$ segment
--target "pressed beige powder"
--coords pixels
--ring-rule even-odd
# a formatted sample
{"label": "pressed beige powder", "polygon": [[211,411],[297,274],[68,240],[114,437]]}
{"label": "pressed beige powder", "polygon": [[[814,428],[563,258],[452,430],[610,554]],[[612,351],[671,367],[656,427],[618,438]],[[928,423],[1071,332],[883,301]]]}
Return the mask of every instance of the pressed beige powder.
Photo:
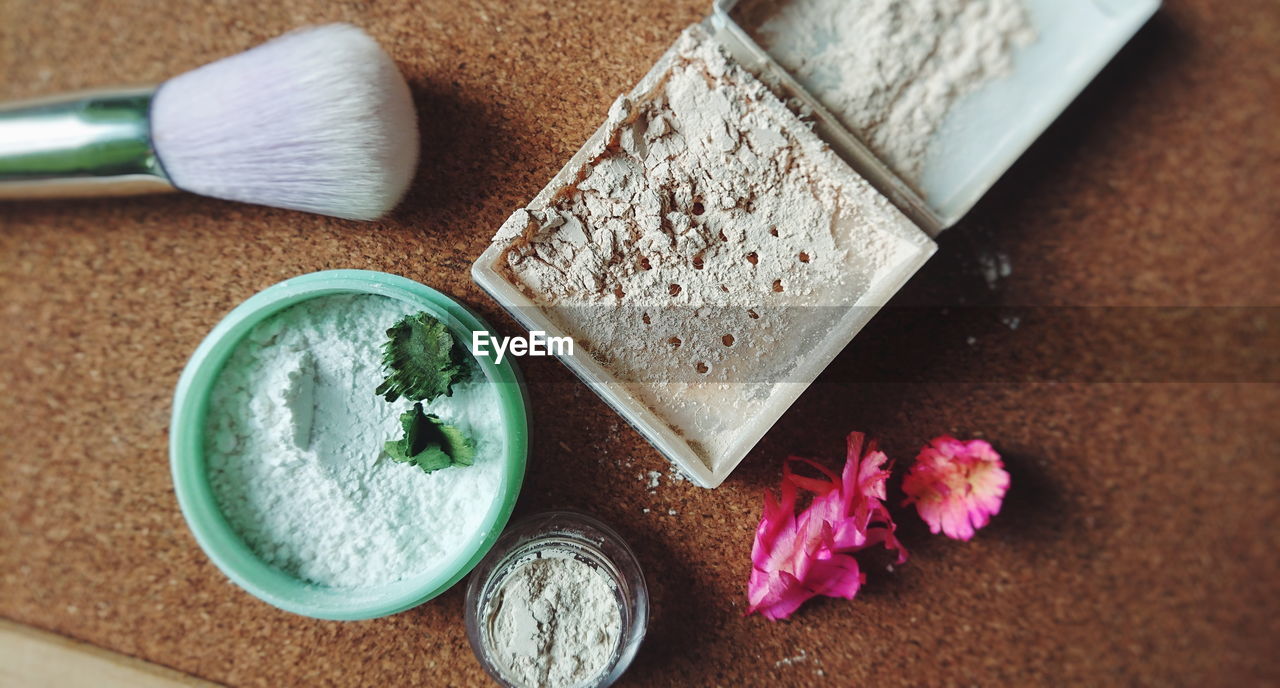
{"label": "pressed beige powder", "polygon": [[710,469],[741,458],[736,448],[746,428],[766,415],[769,425],[777,417],[776,403],[809,382],[801,364],[876,282],[927,251],[928,240],[911,222],[836,156],[758,80],[730,61],[700,26],[686,30],[667,57],[669,65],[648,88],[619,99],[612,108],[604,132],[571,179],[540,202],[514,213],[494,239],[503,252],[498,268],[577,342],[578,350],[605,366],[627,393],[643,403],[679,434]]}

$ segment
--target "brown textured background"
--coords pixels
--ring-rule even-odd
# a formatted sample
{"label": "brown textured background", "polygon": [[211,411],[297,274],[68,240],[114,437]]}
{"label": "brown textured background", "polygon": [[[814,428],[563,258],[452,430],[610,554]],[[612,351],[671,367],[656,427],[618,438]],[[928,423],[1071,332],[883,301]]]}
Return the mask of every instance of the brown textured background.
{"label": "brown textured background", "polygon": [[[610,521],[632,542],[646,567],[655,605],[649,636],[624,685],[976,684],[1257,685],[1280,682],[1279,388],[1274,364],[1251,383],[857,383],[858,373],[900,349],[939,368],[967,357],[998,369],[1062,355],[1020,330],[942,323],[905,334],[879,318],[838,360],[837,368],[798,402],[722,488],[711,492],[668,480],[666,462],[553,359],[525,361],[534,405],[534,449],[519,512],[577,505]],[[166,450],[170,393],[185,359],[220,316],[257,290],[290,276],[325,268],[366,268],[404,274],[471,302],[508,334],[517,327],[468,280],[467,268],[505,216],[539,189],[598,124],[614,96],[630,87],[682,28],[705,13],[707,0],[540,2],[197,2],[0,0],[0,98],[14,98],[95,85],[155,81],[238,51],[298,25],[345,19],[366,28],[386,46],[409,78],[422,116],[424,164],[406,203],[382,223],[363,224],[185,196],[99,201],[0,204],[0,615],[218,681],[239,685],[477,685],[486,682],[462,634],[462,589],[392,618],[354,623],[315,621],[279,612],[236,589],[205,559],[180,518],[171,489]],[[939,253],[900,298],[901,303],[1151,306],[1280,306],[1280,120],[1280,6],[1273,0],[1168,0],[1160,13],[964,223],[943,236]],[[912,514],[899,517],[912,560],[892,575],[875,572],[856,602],[817,600],[786,624],[741,616],[760,489],[775,484],[781,457],[790,452],[835,457],[852,428],[880,435],[889,454],[905,462],[924,439],[942,432],[987,436],[1007,455],[1014,485],[1003,514],[971,544],[929,536]],[[980,255],[1008,254],[1014,273],[989,290],[979,272]],[[1211,347],[1185,368],[1220,363],[1235,353]],[[651,469],[665,474],[654,492],[637,475]],[[1138,326],[1108,336],[1146,341]],[[1183,356],[1165,340],[1160,357]]]}

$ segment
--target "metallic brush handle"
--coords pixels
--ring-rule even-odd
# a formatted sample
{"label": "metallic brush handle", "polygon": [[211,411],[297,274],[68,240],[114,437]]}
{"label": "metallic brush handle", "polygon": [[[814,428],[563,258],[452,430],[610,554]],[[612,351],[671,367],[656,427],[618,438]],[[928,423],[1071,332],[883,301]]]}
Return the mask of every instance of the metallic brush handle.
{"label": "metallic brush handle", "polygon": [[158,161],[151,142],[149,110],[154,88],[136,88],[82,93],[0,106],[0,198],[22,198],[124,195],[174,190]]}

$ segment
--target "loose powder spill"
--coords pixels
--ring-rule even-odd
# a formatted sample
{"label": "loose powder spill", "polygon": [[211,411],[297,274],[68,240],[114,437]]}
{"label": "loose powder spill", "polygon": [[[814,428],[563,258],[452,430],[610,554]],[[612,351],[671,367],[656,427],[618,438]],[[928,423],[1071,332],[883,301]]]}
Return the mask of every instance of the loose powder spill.
{"label": "loose powder spill", "polygon": [[787,406],[788,383],[808,383],[825,362],[814,358],[851,307],[887,281],[905,278],[904,267],[930,251],[929,239],[840,160],[762,83],[727,58],[700,26],[690,27],[637,88],[614,104],[603,130],[582,149],[558,179],[532,205],[513,214],[494,238],[503,253],[496,266],[577,341],[577,348],[605,366],[627,392],[669,425],[712,469],[736,463],[755,441],[743,428],[754,422],[767,428]]}
{"label": "loose powder spill", "polygon": [[206,428],[206,452],[213,491],[225,516],[251,549],[267,563],[309,582],[339,588],[355,588],[389,583],[433,570],[473,536],[499,488],[504,437],[496,392],[477,368],[470,382],[455,386],[452,397],[441,397],[425,407],[476,441],[476,464],[425,473],[413,466],[394,462],[382,452],[383,443],[402,434],[398,418],[411,402],[388,403],[373,392],[383,377],[381,350],[387,328],[414,309],[401,301],[377,296],[340,295],[311,299],[281,312],[253,329],[235,349],[212,390]]}
{"label": "loose powder spill", "polygon": [[898,174],[918,186],[930,143],[954,104],[988,82],[1012,73],[1014,51],[1033,42],[1036,35],[1023,0],[762,0],[743,4],[737,16],[759,44],[785,69]]}
{"label": "loose powder spill", "polygon": [[491,648],[508,679],[521,686],[548,688],[565,688],[592,682],[608,669],[615,655],[622,629],[622,619],[614,585],[601,571],[566,552],[550,550],[541,552],[541,557],[517,563],[501,582],[489,602],[485,614]]}

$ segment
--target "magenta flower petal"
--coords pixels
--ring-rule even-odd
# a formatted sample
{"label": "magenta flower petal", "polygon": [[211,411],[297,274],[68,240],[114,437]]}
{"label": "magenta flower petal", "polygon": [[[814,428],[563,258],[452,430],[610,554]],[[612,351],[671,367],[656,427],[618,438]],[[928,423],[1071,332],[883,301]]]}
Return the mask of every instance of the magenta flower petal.
{"label": "magenta flower petal", "polygon": [[[839,476],[814,461],[790,456],[784,464],[780,500],[767,492],[752,551],[753,568],[748,584],[749,613],[758,612],[773,620],[786,618],[811,597],[820,595],[853,599],[865,579],[852,553],[879,543],[898,553],[898,562],[904,562],[908,555],[894,535],[896,527],[884,505],[888,458],[871,443],[863,450],[864,437],[860,432],[849,435],[846,465]],[[795,510],[799,489],[814,494],[808,507],[796,516]],[[820,479],[795,474],[792,465],[808,465],[823,475]]]}
{"label": "magenta flower petal", "polygon": [[999,455],[990,444],[982,440],[964,442],[942,435],[923,448],[903,481],[903,490],[907,497],[906,503],[914,503],[920,516],[929,526],[933,533],[942,533],[954,539],[968,540],[999,511],[1010,483],[1010,478]]}
{"label": "magenta flower petal", "polygon": [[816,560],[806,577],[806,585],[814,594],[847,599],[853,599],[865,578],[861,571],[855,558],[847,554],[832,554],[830,558]]}
{"label": "magenta flower petal", "polygon": [[753,571],[751,582],[752,586],[751,605],[747,613],[758,612],[771,620],[778,620],[787,618],[806,601],[813,596],[794,576],[784,570],[769,574]]}

